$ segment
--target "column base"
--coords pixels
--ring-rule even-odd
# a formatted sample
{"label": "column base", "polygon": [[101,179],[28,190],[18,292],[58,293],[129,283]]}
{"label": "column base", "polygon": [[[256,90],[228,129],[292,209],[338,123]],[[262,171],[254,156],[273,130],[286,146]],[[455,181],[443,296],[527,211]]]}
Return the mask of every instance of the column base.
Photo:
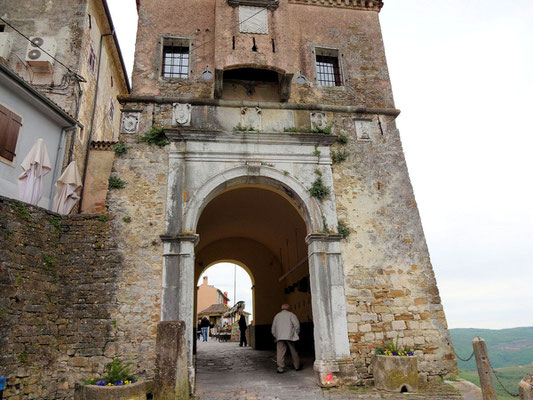
{"label": "column base", "polygon": [[343,359],[339,360],[316,360],[314,363],[314,368],[319,386],[326,387],[356,385],[361,382],[356,369],[354,360],[350,359]]}

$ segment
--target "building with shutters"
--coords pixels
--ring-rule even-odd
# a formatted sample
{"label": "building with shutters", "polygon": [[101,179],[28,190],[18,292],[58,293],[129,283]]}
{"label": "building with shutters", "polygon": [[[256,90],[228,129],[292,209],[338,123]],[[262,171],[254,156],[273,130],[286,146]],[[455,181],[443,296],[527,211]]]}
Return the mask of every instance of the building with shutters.
{"label": "building with shutters", "polygon": [[[129,93],[129,83],[106,0],[39,0],[24,2],[13,0],[2,0],[0,26],[0,61],[27,82],[58,105],[83,126],[66,131],[64,154],[59,167],[65,168],[71,160],[75,160],[84,182],[82,193],[83,210],[89,212],[105,212],[105,199],[108,179],[113,159],[112,145],[119,139],[120,111],[116,95]],[[26,140],[26,128],[17,140]],[[16,158],[24,153],[17,150]],[[22,160],[15,160],[11,167],[16,168],[16,162]],[[22,170],[16,169],[14,174],[20,174]],[[52,143],[46,143],[48,147],[52,147]]]}
{"label": "building with shutters", "polygon": [[42,185],[42,197],[38,205],[51,210],[55,183],[60,174],[61,167],[65,151],[66,131],[78,128],[78,122],[61,108],[0,62],[0,186],[2,195],[11,198],[19,198],[18,177],[22,172],[21,163],[32,147],[39,138],[43,138],[46,144],[52,169],[44,178]]}

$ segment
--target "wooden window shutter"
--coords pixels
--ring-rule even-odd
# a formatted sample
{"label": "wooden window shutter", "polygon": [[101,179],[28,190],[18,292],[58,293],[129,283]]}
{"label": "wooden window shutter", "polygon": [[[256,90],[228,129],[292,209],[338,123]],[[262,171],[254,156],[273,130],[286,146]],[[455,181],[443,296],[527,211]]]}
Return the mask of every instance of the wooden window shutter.
{"label": "wooden window shutter", "polygon": [[10,161],[13,161],[20,128],[22,125],[22,118],[13,113],[6,108],[0,105],[0,156]]}

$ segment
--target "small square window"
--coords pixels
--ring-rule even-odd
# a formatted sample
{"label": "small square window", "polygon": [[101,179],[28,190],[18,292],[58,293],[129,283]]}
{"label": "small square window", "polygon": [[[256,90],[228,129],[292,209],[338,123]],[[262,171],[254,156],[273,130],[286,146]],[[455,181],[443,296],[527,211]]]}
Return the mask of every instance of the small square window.
{"label": "small square window", "polygon": [[316,49],[316,75],[317,83],[321,86],[342,86],[342,76],[339,62],[338,51],[329,49]]}
{"label": "small square window", "polygon": [[163,48],[162,76],[166,78],[189,78],[189,47],[188,42],[182,39],[166,39]]}
{"label": "small square window", "polygon": [[0,32],[4,32],[5,30],[5,25],[0,25]]}

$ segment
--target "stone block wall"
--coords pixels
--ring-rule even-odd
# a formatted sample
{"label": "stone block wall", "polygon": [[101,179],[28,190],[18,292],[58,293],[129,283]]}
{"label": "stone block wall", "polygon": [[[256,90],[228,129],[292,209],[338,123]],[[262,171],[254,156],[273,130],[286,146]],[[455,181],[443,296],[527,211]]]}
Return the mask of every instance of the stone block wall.
{"label": "stone block wall", "polygon": [[104,366],[116,355],[118,335],[116,324],[110,313],[116,306],[116,292],[120,261],[116,248],[109,237],[109,224],[103,216],[87,215],[62,217],[46,210],[13,200],[0,197],[0,332],[0,375],[8,377],[4,399],[63,399],[72,398],[75,383],[92,377],[103,372]]}

